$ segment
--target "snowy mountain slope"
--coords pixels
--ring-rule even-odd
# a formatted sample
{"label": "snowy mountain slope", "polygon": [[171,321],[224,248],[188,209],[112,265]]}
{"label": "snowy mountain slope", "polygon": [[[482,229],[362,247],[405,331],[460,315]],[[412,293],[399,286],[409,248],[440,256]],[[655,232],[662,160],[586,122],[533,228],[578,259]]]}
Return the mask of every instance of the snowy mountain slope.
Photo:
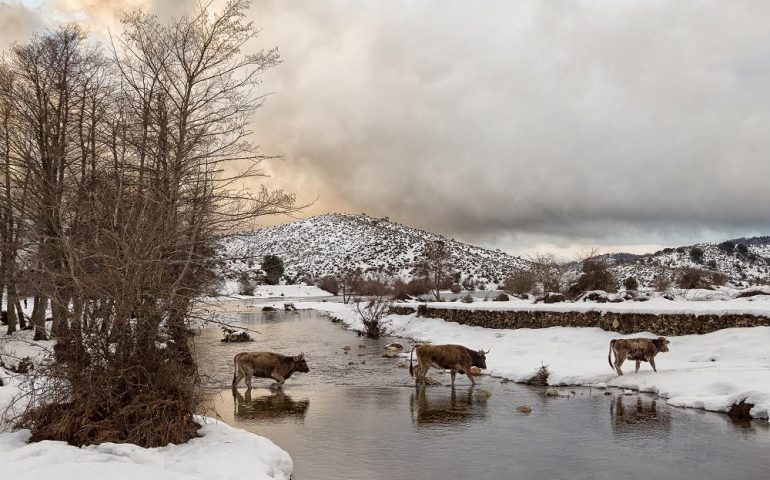
{"label": "snowy mountain slope", "polygon": [[359,268],[370,274],[382,273],[396,275],[406,280],[412,278],[412,265],[426,246],[435,241],[444,241],[453,255],[455,268],[464,279],[469,277],[488,284],[496,284],[503,281],[514,269],[524,268],[529,264],[526,260],[498,251],[490,250],[455,241],[429,232],[409,227],[384,219],[373,218],[366,215],[340,214],[328,214],[262,229],[228,238],[225,243],[230,271],[258,268],[264,255],[275,254],[284,260],[287,276],[294,278],[305,276],[316,278],[324,275],[335,274],[349,268]]}
{"label": "snowy mountain slope", "polygon": [[[728,283],[738,287],[770,283],[770,237],[754,237],[737,239],[719,243],[702,243],[684,247],[668,248],[646,255],[612,254],[603,256],[611,266],[611,270],[620,281],[628,277],[635,277],[642,287],[650,287],[656,275],[661,275],[674,279],[677,272],[683,268],[692,267],[711,272],[717,272],[727,275]],[[579,265],[572,265],[565,277],[577,278]]]}

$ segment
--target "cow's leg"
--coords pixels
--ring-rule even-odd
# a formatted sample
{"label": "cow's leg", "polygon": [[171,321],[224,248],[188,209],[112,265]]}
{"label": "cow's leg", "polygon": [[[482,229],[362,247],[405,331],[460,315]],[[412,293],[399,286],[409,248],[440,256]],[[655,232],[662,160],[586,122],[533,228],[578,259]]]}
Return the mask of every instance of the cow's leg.
{"label": "cow's leg", "polygon": [[649,360],[649,362],[651,365],[654,371],[657,372],[656,366],[655,363],[654,357],[651,357]]}
{"label": "cow's leg", "polygon": [[455,384],[456,371],[453,368],[450,372],[451,378],[451,384],[453,388]]}
{"label": "cow's leg", "polygon": [[277,381],[277,382],[270,387],[274,388],[282,388],[283,385],[285,381],[285,378],[279,374],[273,372],[270,377]]}
{"label": "cow's leg", "polygon": [[419,361],[420,373],[420,381],[424,389],[427,385],[427,381],[426,379],[428,371],[430,367],[430,361],[426,361],[420,357]]}
{"label": "cow's leg", "polygon": [[466,369],[465,368],[465,373],[469,379],[471,383],[472,386],[475,386],[475,380],[471,372],[471,368],[470,367]]}
{"label": "cow's leg", "polygon": [[414,368],[414,372],[415,384],[416,388],[420,383],[421,371],[420,366],[418,361],[418,363]]}
{"label": "cow's leg", "polygon": [[626,354],[625,353],[621,353],[618,355],[616,351],[615,366],[615,368],[619,376],[623,375],[621,368],[621,367],[624,362],[626,358]]}
{"label": "cow's leg", "polygon": [[251,384],[252,376],[252,372],[248,371],[246,372],[245,373],[245,382],[247,387],[247,391],[250,391],[252,388],[252,382]]}
{"label": "cow's leg", "polygon": [[244,374],[241,368],[239,366],[237,369],[237,374],[235,380],[232,385],[232,389],[236,389],[238,384],[240,380],[244,378]]}
{"label": "cow's leg", "polygon": [[639,373],[638,372],[640,368],[641,361],[640,360],[636,360],[635,369],[635,373]]}

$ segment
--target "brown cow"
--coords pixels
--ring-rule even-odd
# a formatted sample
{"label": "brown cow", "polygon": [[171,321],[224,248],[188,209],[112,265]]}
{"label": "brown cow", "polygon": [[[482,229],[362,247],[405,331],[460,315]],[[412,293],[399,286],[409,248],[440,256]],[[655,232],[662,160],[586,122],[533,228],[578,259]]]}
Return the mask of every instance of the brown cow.
{"label": "brown cow", "polygon": [[[619,375],[623,375],[621,368],[622,364],[627,358],[636,362],[635,373],[639,371],[641,361],[645,361],[650,363],[654,371],[657,372],[654,357],[660,352],[669,352],[668,348],[669,340],[662,336],[655,339],[645,338],[617,339],[611,340],[608,358],[610,366],[616,370]],[[613,351],[615,354],[615,361],[613,366],[612,357]]]}
{"label": "brown cow", "polygon": [[[486,369],[485,356],[489,351],[475,351],[460,345],[453,345],[426,345],[414,346],[410,353],[410,362],[409,369],[410,375],[415,377],[415,382],[417,385],[421,381],[424,386],[428,369],[432,366],[444,369],[449,369],[451,373],[452,386],[454,386],[456,372],[463,373],[467,375],[473,385],[475,385],[475,381],[471,373],[471,367],[475,366],[481,369]],[[416,376],[414,372],[412,357],[415,350],[417,350],[418,366],[419,370]]]}
{"label": "brown cow", "polygon": [[281,388],[287,378],[288,380],[294,372],[309,372],[309,368],[304,358],[304,353],[294,356],[287,356],[271,352],[244,352],[237,354],[234,358],[234,374],[232,384],[232,388],[236,388],[241,379],[245,377],[245,382],[249,390],[252,388],[251,381],[252,375],[261,378],[271,378],[277,381],[271,387]]}

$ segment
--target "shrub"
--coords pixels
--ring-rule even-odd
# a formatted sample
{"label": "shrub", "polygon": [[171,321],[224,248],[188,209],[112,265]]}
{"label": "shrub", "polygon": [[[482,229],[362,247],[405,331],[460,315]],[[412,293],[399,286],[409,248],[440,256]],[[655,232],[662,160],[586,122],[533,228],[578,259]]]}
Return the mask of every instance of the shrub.
{"label": "shrub", "polygon": [[461,292],[462,291],[462,287],[458,284],[457,283],[453,283],[450,287],[450,291],[455,294],[457,294]]}
{"label": "shrub", "polygon": [[726,274],[719,272],[713,272],[711,275],[711,283],[716,286],[722,286],[726,284],[729,279],[729,278]]}
{"label": "shrub", "polygon": [[653,278],[653,287],[656,291],[663,292],[669,289],[672,285],[672,281],[670,277],[666,274],[660,273]]}
{"label": "shrub", "polygon": [[614,275],[609,269],[605,261],[598,260],[587,260],[583,262],[582,269],[583,273],[578,279],[567,291],[571,296],[576,297],[587,291],[596,290],[602,290],[608,292],[616,292],[618,287],[618,282]]}
{"label": "shrub", "polygon": [[328,292],[333,295],[337,295],[339,291],[339,284],[336,277],[330,275],[322,277],[320,281],[318,286],[323,290]]}
{"label": "shrub", "polygon": [[689,289],[710,288],[711,284],[707,274],[704,270],[696,268],[686,267],[681,270],[677,279],[677,285],[683,289]]}
{"label": "shrub", "polygon": [[733,254],[735,249],[735,245],[733,242],[729,241],[725,241],[718,244],[718,248],[725,253],[729,254]]}
{"label": "shrub", "polygon": [[531,293],[534,289],[536,285],[536,278],[533,272],[526,270],[521,270],[516,272],[506,279],[504,283],[503,290],[516,295],[522,295]]}
{"label": "shrub", "polygon": [[263,260],[261,268],[265,273],[265,280],[268,285],[277,285],[283,275],[285,270],[283,261],[278,257],[274,255],[266,255]]}
{"label": "shrub", "polygon": [[499,301],[497,302],[504,301],[508,301],[511,299],[510,298],[507,294],[503,293],[498,294],[493,300],[494,301]]}
{"label": "shrub", "polygon": [[239,289],[239,295],[245,295],[250,296],[254,295],[255,288],[247,272],[241,272],[238,277]]}
{"label": "shrub", "polygon": [[704,253],[703,249],[699,247],[692,247],[690,250],[690,257],[692,261],[696,263],[701,264],[703,263]]}
{"label": "shrub", "polygon": [[637,279],[632,276],[625,279],[624,278],[623,284],[624,288],[628,291],[634,291],[638,290],[639,285]]}
{"label": "shrub", "polygon": [[378,279],[371,278],[367,278],[360,281],[357,287],[357,293],[364,296],[384,296],[387,292],[387,287],[384,282]]}
{"label": "shrub", "polygon": [[367,337],[372,338],[377,338],[385,333],[382,321],[389,311],[391,306],[390,300],[383,296],[379,296],[370,300],[363,308],[360,302],[356,302],[356,308],[364,326],[364,332]]}
{"label": "shrub", "polygon": [[716,260],[712,259],[707,262],[707,267],[711,269],[716,269],[717,267],[717,265]]}
{"label": "shrub", "polygon": [[472,303],[474,302],[474,298],[469,294],[467,294],[461,298],[461,302],[466,303]]}

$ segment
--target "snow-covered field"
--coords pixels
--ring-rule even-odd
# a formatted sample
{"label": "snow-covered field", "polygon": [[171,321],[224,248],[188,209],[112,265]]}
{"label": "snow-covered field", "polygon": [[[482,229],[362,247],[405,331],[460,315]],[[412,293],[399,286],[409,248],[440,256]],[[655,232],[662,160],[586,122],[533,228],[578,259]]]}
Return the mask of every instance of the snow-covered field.
{"label": "snow-covered field", "polygon": [[724,300],[705,300],[701,301],[683,300],[671,300],[661,297],[656,297],[644,302],[628,301],[619,303],[565,302],[548,304],[542,303],[534,303],[530,300],[515,299],[510,301],[498,302],[490,302],[477,301],[473,303],[451,302],[430,302],[426,303],[408,302],[401,305],[415,307],[424,304],[431,308],[441,309],[492,310],[548,311],[557,312],[568,312],[573,311],[586,312],[590,311],[609,312],[626,312],[663,314],[668,313],[691,314],[739,314],[743,313],[770,316],[770,295],[759,295],[753,297]]}
{"label": "snow-covered field", "polygon": [[254,295],[249,296],[245,295],[239,295],[239,285],[237,281],[226,281],[224,287],[222,294],[228,296],[239,299],[256,299],[286,297],[287,298],[301,298],[305,297],[309,298],[324,297],[328,297],[333,296],[328,292],[312,285],[308,286],[303,284],[293,285],[259,285],[255,286]]}
{"label": "snow-covered field", "polygon": [[[649,364],[643,363],[639,373],[634,374],[634,363],[627,361],[623,366],[625,375],[617,377],[607,360],[610,339],[628,337],[596,328],[557,327],[541,329],[496,330],[462,325],[438,319],[422,318],[413,315],[391,315],[386,318],[387,327],[393,335],[436,343],[459,343],[475,349],[492,349],[487,358],[488,371],[491,375],[521,381],[529,377],[542,365],[546,365],[550,373],[549,384],[557,385],[607,386],[655,393],[665,398],[670,405],[724,412],[741,399],[754,404],[751,415],[756,418],[767,418],[770,410],[770,327],[726,329],[708,334],[670,337],[670,352],[660,353],[656,359],[658,373],[653,372]],[[351,329],[363,329],[360,319],[351,305],[323,302],[301,302],[295,306],[324,311],[341,320]],[[650,332],[631,336],[653,336]]]}

